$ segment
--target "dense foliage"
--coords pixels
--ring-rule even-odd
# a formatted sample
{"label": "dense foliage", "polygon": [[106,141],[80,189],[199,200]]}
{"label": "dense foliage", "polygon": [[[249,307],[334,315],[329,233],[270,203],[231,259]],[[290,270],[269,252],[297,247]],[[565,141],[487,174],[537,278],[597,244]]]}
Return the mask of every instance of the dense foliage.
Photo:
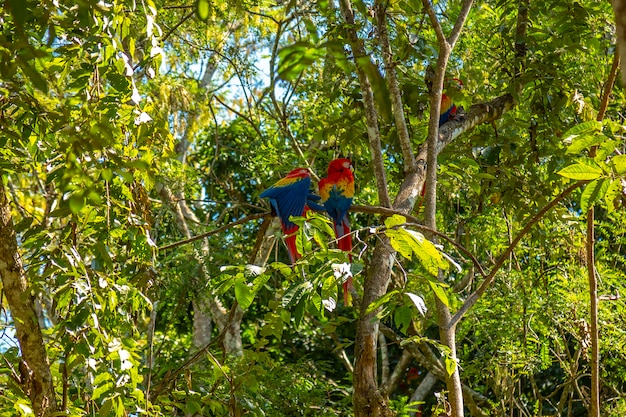
{"label": "dense foliage", "polygon": [[[359,319],[372,312],[382,322],[375,371],[392,413],[434,415],[447,410],[444,374],[459,368],[468,415],[587,415],[589,404],[590,344],[586,212],[595,205],[596,265],[599,284],[600,367],[602,416],[626,414],[626,306],[619,294],[626,294],[626,225],[625,87],[617,80],[603,121],[596,121],[615,52],[613,14],[608,2],[557,0],[531,3],[523,54],[519,54],[519,1],[489,1],[474,5],[448,65],[447,78],[462,78],[464,90],[449,93],[470,115],[471,106],[511,94],[513,104],[491,122],[461,129],[439,154],[437,213],[438,247],[423,237],[430,232],[420,225],[426,203],[420,195],[410,217],[381,209],[380,203],[359,68],[372,80],[389,195],[395,196],[404,182],[403,144],[394,113],[379,20],[385,21],[404,106],[402,110],[414,150],[425,143],[428,132],[430,73],[438,57],[437,36],[421,3],[353,1],[356,23],[348,26],[334,1],[203,1],[177,5],[160,0],[96,2],[5,0],[0,7],[0,170],[28,286],[24,297],[32,300],[43,337],[61,415],[193,415],[344,416],[353,415],[355,331]],[[357,194],[351,220],[355,232],[352,270],[359,295],[367,291],[366,279],[377,260],[374,248],[388,240],[395,254],[388,292],[373,305],[343,306],[337,265],[347,261],[347,255],[335,249],[330,223],[321,213],[302,218],[298,241],[306,255],[292,268],[261,192],[295,166],[308,166],[316,182],[324,174],[329,161],[340,155],[350,156],[356,169]],[[33,405],[11,311],[3,292],[0,343],[0,416],[32,415],[39,409]],[[495,266],[494,281],[456,326],[456,356],[438,339],[437,302],[457,312]],[[574,181],[584,181],[530,227],[501,264],[497,262],[527,223]],[[445,33],[451,31],[463,1],[438,2],[434,9]],[[354,28],[369,57],[355,56],[349,30]],[[435,369],[442,369],[425,393],[420,391]]]}

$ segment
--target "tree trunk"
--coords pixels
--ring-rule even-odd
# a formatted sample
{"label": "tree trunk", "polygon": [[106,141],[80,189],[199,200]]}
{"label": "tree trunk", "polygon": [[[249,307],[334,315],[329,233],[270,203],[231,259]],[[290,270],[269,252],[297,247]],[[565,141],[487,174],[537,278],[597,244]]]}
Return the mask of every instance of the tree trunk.
{"label": "tree trunk", "polygon": [[388,407],[388,401],[378,389],[377,378],[377,354],[378,320],[375,318],[377,311],[365,314],[367,309],[370,304],[386,293],[393,260],[388,239],[384,238],[377,244],[372,258],[374,262],[363,286],[368,289],[364,294],[360,307],[360,315],[357,325],[355,360],[355,365],[353,378],[354,394],[353,400],[355,416],[389,416],[394,415]]}
{"label": "tree trunk", "polygon": [[36,416],[46,416],[58,412],[58,408],[48,359],[41,331],[37,318],[34,298],[30,291],[18,250],[17,241],[9,204],[4,185],[0,177],[0,274],[4,291],[11,313],[22,355],[22,359],[19,367],[21,376],[21,387],[29,398]]}

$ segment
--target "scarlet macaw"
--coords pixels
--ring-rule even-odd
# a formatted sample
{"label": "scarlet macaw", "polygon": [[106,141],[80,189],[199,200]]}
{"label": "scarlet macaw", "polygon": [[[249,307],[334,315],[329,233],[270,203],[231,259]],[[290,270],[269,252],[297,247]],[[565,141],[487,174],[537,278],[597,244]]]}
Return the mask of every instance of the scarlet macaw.
{"label": "scarlet macaw", "polygon": [[[450,120],[454,120],[457,112],[457,108],[450,97],[449,97],[444,93],[441,98],[440,114],[439,127],[445,123]],[[464,86],[461,80],[454,78],[455,84],[452,85],[459,90]]]}
{"label": "scarlet macaw", "polygon": [[303,216],[309,208],[322,211],[326,209],[315,202],[321,198],[308,192],[311,182],[309,170],[306,168],[297,168],[278,181],[259,196],[262,198],[268,198],[272,207],[272,211],[280,220],[282,230],[285,236],[285,241],[292,264],[301,257],[296,246],[296,233],[299,227],[289,220],[290,216]]}
{"label": "scarlet macaw", "polygon": [[[334,227],[335,234],[338,240],[337,246],[341,250],[347,252],[351,262],[352,259],[351,255],[352,245],[351,232],[347,214],[352,202],[355,190],[353,171],[353,167],[350,161],[344,158],[332,160],[328,167],[327,178],[320,179],[319,186],[319,191],[321,198],[321,202],[332,219]],[[350,305],[350,292],[353,288],[352,278],[350,275],[343,285],[344,297],[344,305]]]}

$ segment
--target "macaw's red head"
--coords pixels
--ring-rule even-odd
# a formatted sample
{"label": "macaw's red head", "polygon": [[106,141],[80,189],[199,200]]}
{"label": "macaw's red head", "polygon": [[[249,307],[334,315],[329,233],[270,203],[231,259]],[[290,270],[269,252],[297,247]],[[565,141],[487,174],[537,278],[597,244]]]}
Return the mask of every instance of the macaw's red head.
{"label": "macaw's red head", "polygon": [[351,174],[354,170],[354,169],[349,159],[343,158],[339,158],[331,161],[328,167],[328,175],[330,176],[333,174],[341,173],[345,173],[349,172]]}
{"label": "macaw's red head", "polygon": [[306,168],[298,168],[293,170],[286,175],[286,178],[302,178],[309,177],[310,173],[308,169]]}

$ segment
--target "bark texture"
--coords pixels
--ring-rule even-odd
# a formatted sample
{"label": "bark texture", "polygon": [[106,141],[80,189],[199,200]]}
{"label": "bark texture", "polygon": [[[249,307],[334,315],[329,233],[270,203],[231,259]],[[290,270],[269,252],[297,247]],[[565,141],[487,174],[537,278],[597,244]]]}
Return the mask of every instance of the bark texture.
{"label": "bark texture", "polygon": [[3,182],[0,178],[0,275],[4,292],[13,320],[22,355],[22,360],[20,364],[21,384],[22,388],[31,401],[35,416],[47,416],[59,411],[57,404],[47,353],[38,321],[35,306],[35,300],[30,291],[29,287],[18,250],[16,235],[12,219],[9,202]]}

